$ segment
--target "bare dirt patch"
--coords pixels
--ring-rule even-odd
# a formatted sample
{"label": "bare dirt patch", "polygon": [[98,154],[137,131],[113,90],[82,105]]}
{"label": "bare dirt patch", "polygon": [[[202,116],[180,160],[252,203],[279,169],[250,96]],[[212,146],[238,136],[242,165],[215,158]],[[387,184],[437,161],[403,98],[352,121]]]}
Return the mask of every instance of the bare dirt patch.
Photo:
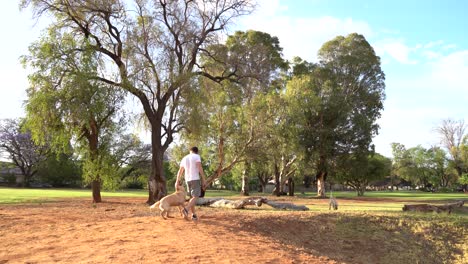
{"label": "bare dirt patch", "polygon": [[[425,236],[423,232],[445,232],[429,225],[429,231],[421,227],[422,235],[397,218],[359,214],[304,212],[286,212],[261,209],[243,210],[216,209],[203,207],[199,209],[200,220],[196,223],[182,219],[174,209],[172,219],[164,220],[155,213],[150,213],[144,199],[110,198],[103,203],[94,205],[87,200],[66,200],[40,204],[0,205],[0,263],[182,263],[186,262],[195,263],[417,263],[438,263],[455,261],[467,253],[457,245],[466,239],[466,225],[445,235],[441,239],[446,240],[450,237],[445,245],[446,251],[441,251],[437,243]],[[411,255],[401,251],[411,250]]]}

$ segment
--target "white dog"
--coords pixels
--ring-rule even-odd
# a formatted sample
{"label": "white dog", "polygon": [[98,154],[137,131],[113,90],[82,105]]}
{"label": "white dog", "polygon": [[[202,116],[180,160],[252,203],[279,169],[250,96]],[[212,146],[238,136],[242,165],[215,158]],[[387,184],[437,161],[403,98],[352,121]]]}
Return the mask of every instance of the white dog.
{"label": "white dog", "polygon": [[330,200],[329,205],[329,209],[330,211],[332,207],[334,210],[338,210],[338,204],[335,198],[331,197]]}

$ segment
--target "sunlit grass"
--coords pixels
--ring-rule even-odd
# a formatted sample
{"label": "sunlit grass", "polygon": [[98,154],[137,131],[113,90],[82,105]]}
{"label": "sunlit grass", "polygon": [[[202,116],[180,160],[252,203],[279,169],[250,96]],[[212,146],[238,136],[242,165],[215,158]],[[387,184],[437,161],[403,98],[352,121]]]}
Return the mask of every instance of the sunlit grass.
{"label": "sunlit grass", "polygon": [[[461,193],[429,193],[417,191],[396,191],[392,192],[366,192],[364,197],[357,197],[356,192],[333,192],[333,196],[339,200],[340,211],[399,211],[405,202],[411,201],[418,202],[422,201],[441,202],[452,200],[458,200],[467,199],[468,195]],[[18,188],[0,188],[0,203],[43,202],[63,198],[91,198],[91,190],[87,189],[40,189]],[[102,198],[111,197],[147,197],[149,191],[145,190],[122,190],[118,191],[101,191]],[[316,204],[314,199],[315,193],[310,193],[302,194],[298,193],[296,197],[297,198],[306,200],[303,203],[307,205],[311,210],[316,211],[328,210],[328,205],[321,203]],[[207,198],[216,197],[229,197],[233,199],[238,199],[243,198],[237,191],[221,190],[208,190],[205,195]],[[250,196],[264,196],[270,199],[277,199],[270,194],[251,192]],[[371,200],[375,198],[383,199],[378,205]],[[168,190],[169,194],[174,191],[170,186]],[[355,199],[359,199],[359,203],[352,202]],[[287,198],[287,196],[281,196],[281,198]]]}
{"label": "sunlit grass", "polygon": [[[86,198],[91,197],[91,190],[81,189],[38,189],[16,188],[0,188],[0,203],[11,203],[34,202],[43,202],[57,199],[62,198]],[[108,191],[101,192],[102,197],[144,197],[147,195],[147,191],[143,190],[126,190],[124,191],[106,192]]]}
{"label": "sunlit grass", "polygon": [[[418,191],[368,191],[370,192],[365,192],[364,196],[358,198],[362,200],[373,198],[390,198],[396,200],[408,200],[408,199],[417,201],[418,200],[424,201],[425,200],[431,200],[435,201],[439,200],[441,201],[463,199],[467,199],[468,195],[463,193],[434,193]],[[340,191],[338,192],[333,192],[333,196],[339,198],[357,198],[356,192],[348,191]],[[299,194],[298,197],[312,197],[316,196],[316,193],[308,193],[304,194]],[[331,194],[328,192],[327,196]]]}
{"label": "sunlit grass", "polygon": [[[33,202],[44,202],[51,201],[63,198],[91,198],[91,190],[87,189],[40,189],[18,188],[0,188],[0,204],[22,203]],[[148,193],[148,190],[121,190],[117,191],[102,191],[101,194],[104,200],[107,197],[147,197]],[[222,190],[210,190],[205,193],[206,197],[230,197],[238,195],[238,192]],[[175,191],[169,187],[168,192],[170,193]]]}

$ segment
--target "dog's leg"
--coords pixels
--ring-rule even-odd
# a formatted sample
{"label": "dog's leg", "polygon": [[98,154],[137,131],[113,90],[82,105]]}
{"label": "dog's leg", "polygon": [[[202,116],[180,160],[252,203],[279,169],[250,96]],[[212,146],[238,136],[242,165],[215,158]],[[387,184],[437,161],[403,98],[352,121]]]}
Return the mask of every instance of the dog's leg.
{"label": "dog's leg", "polygon": [[169,214],[171,209],[170,207],[167,211],[166,216],[168,218],[172,218]]}
{"label": "dog's leg", "polygon": [[160,215],[165,221],[167,219],[164,215],[166,211],[166,210],[163,209],[160,213]]}
{"label": "dog's leg", "polygon": [[178,208],[180,214],[184,219],[185,217],[183,213],[183,209],[184,209],[183,205],[179,205]]}

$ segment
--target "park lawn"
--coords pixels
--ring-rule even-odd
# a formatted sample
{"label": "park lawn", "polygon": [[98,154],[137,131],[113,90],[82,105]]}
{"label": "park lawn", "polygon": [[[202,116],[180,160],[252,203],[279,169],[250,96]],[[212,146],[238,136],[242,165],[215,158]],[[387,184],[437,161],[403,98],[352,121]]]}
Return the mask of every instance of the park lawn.
{"label": "park lawn", "polygon": [[[52,201],[63,198],[91,198],[91,190],[81,189],[40,189],[18,188],[0,188],[0,204],[25,203],[39,203],[43,202]],[[124,190],[126,191],[106,192],[101,192],[102,198],[109,197],[143,197],[147,195],[147,192],[140,190]]]}
{"label": "park lawn", "polygon": [[[355,192],[334,192],[333,195],[337,199],[340,212],[389,213],[399,213],[405,203],[418,203],[422,202],[441,203],[466,199],[468,195],[461,193],[436,193],[414,192],[401,191],[397,192],[367,192],[364,197],[357,197]],[[70,198],[87,198],[91,199],[91,191],[86,189],[39,189],[17,188],[0,188],[0,204],[37,203],[51,202],[56,200]],[[313,199],[312,194],[300,195],[293,197],[286,196],[276,197],[268,194],[260,193],[251,193],[251,196],[264,196],[270,199],[306,205],[312,212],[329,212],[328,199]],[[147,190],[121,190],[119,191],[103,191],[101,194],[104,200],[108,197],[147,197]],[[245,198],[237,192],[225,190],[208,190],[205,194],[207,198],[214,197],[222,197],[230,199],[241,199]],[[467,214],[455,211],[453,215],[462,215],[468,218]],[[264,206],[258,210],[271,210],[270,206]],[[174,191],[169,188],[169,193]]]}
{"label": "park lawn", "polygon": [[[355,191],[339,191],[332,193],[333,197],[337,198],[346,199],[350,199],[369,200],[385,198],[390,200],[401,201],[425,201],[444,202],[452,200],[459,200],[468,199],[468,195],[464,193],[460,192],[456,193],[435,193],[419,191],[373,191],[365,192],[363,197],[358,197]],[[298,197],[315,197],[316,193],[309,192],[305,194],[297,194]],[[327,196],[331,195],[327,191]]]}
{"label": "park lawn", "polygon": [[[66,198],[91,198],[91,190],[87,189],[57,189],[53,188],[43,189],[17,188],[10,188],[0,187],[0,204],[30,203],[41,203]],[[102,191],[101,194],[104,200],[107,197],[147,197],[149,191],[145,190],[121,190],[117,191]],[[218,190],[211,190],[206,193],[206,197],[229,197],[237,195],[237,192]],[[168,193],[173,192],[173,189],[169,188]]]}

